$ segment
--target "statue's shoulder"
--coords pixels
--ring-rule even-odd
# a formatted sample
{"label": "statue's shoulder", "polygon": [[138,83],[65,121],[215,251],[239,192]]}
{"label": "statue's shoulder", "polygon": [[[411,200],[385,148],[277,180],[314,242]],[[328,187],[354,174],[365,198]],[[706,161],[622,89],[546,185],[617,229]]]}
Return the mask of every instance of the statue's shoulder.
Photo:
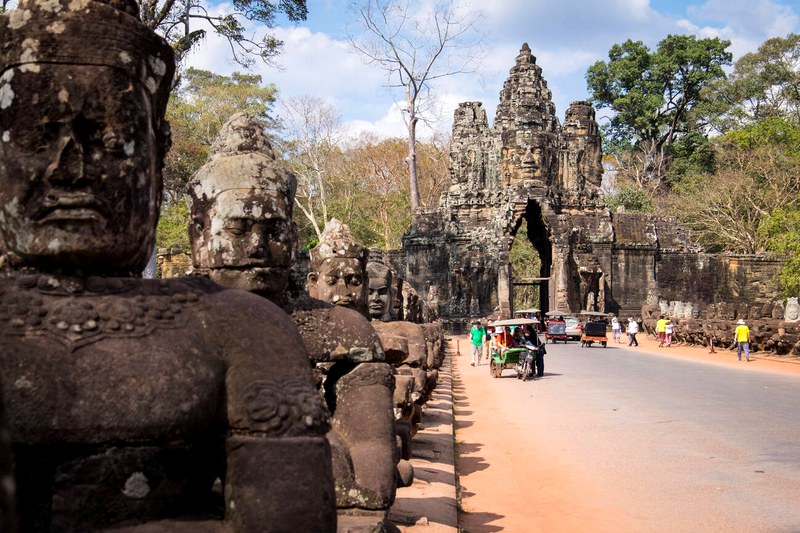
{"label": "statue's shoulder", "polygon": [[322,303],[322,305],[312,304],[294,309],[292,315],[311,357],[316,361],[348,360],[356,362],[375,361],[384,361],[385,357],[379,336],[368,319],[356,311],[351,309]]}

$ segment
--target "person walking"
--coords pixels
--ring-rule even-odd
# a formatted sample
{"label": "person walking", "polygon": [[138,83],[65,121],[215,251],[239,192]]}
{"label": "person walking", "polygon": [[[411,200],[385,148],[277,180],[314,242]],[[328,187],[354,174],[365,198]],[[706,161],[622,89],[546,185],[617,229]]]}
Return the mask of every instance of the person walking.
{"label": "person walking", "polygon": [[668,320],[666,319],[664,315],[660,315],[658,321],[657,319],[656,328],[657,338],[659,343],[657,347],[663,347],[665,342],[665,338],[666,334],[665,333],[666,325]]}
{"label": "person walking", "polygon": [[737,348],[737,357],[740,362],[742,359],[742,353],[743,351],[747,362],[751,361],[749,355],[750,351],[750,330],[743,319],[739,319],[737,322],[737,326],[734,333],[734,336]]}
{"label": "person walking", "polygon": [[667,319],[665,326],[665,339],[666,347],[670,347],[672,339],[674,332],[674,326],[671,320]]}
{"label": "person walking", "polygon": [[627,331],[630,340],[628,346],[632,346],[638,347],[639,345],[636,336],[639,331],[639,326],[637,322],[634,317],[630,317],[628,324]]}
{"label": "person walking", "polygon": [[479,320],[475,320],[469,334],[472,345],[471,366],[480,365],[480,360],[483,350],[483,346],[485,335],[485,330],[481,325]]}
{"label": "person walking", "polygon": [[613,316],[611,321],[612,331],[612,337],[616,343],[620,343],[621,333],[621,325],[617,317]]}

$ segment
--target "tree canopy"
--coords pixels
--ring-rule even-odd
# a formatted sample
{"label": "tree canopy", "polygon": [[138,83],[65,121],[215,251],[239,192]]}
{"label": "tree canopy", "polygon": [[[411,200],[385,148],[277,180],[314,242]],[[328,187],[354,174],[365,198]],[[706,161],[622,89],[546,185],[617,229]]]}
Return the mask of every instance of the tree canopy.
{"label": "tree canopy", "polygon": [[297,22],[306,20],[308,12],[305,0],[235,0],[231,3],[224,5],[225,11],[218,14],[197,0],[137,0],[142,20],[150,28],[163,35],[172,46],[179,61],[206,36],[206,27],[228,40],[234,60],[241,65],[247,67],[251,66],[257,58],[274,65],[275,57],[280,53],[284,43],[268,32],[260,37],[253,36],[247,25],[251,22],[262,24],[269,28],[273,28],[279,16],[285,16],[289,21]]}
{"label": "tree canopy", "polygon": [[707,117],[698,111],[704,102],[703,89],[713,82],[725,78],[723,67],[730,64],[732,56],[726,50],[730,43],[719,38],[699,39],[690,35],[670,35],[658,43],[656,51],[652,52],[643,42],[629,40],[611,47],[608,62],[598,61],[587,70],[586,79],[592,102],[598,109],[609,108],[612,113],[607,124],[603,126],[605,149],[618,156],[617,166],[621,174],[652,194],[664,185],[670,168],[673,145],[684,136],[703,131]]}

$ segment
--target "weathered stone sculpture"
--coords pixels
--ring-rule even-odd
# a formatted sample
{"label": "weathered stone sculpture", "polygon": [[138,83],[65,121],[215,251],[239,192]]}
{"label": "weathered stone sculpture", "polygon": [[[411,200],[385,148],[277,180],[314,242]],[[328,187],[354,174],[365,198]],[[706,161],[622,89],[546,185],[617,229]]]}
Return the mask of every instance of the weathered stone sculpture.
{"label": "weathered stone sculpture", "polygon": [[[170,130],[163,118],[175,66],[170,46],[139,22],[137,3],[59,0],[23,3],[0,18],[0,236],[21,264],[0,280],[0,371],[3,378],[3,397],[13,438],[21,532],[85,532],[124,527],[136,532],[167,531],[175,532],[334,531],[336,520],[329,444],[325,437],[330,417],[314,387],[301,339],[291,319],[274,304],[245,292],[225,289],[203,278],[168,281],[137,279],[152,252],[161,194],[161,168]],[[222,497],[212,489],[217,478],[223,481]]]}
{"label": "weathered stone sculpture", "polygon": [[311,297],[336,305],[353,309],[366,315],[368,287],[365,274],[368,254],[367,249],[355,242],[348,227],[334,218],[328,222],[317,246],[309,251],[312,271],[308,276],[307,289]]}
{"label": "weathered stone sculpture", "polygon": [[367,264],[367,270],[369,282],[368,289],[368,309],[369,315],[372,320],[379,320],[385,322],[392,320],[391,312],[394,307],[392,287],[394,277],[392,271],[386,266],[378,262],[370,261]]}
{"label": "weathered stone sculpture", "polygon": [[[245,289],[276,302],[291,314],[300,331],[307,354],[316,367],[319,388],[332,414],[332,429],[327,435],[332,447],[336,495],[341,527],[349,530],[380,529],[394,497],[397,455],[392,414],[393,375],[390,367],[384,363],[384,353],[378,337],[366,317],[350,307],[364,307],[366,288],[364,266],[366,251],[343,237],[350,232],[341,226],[329,232],[313,255],[317,261],[312,278],[319,286],[314,293],[330,299],[327,303],[308,297],[290,298],[286,290],[298,243],[291,216],[296,186],[295,178],[277,161],[260,124],[252,117],[239,115],[231,118],[221,131],[208,161],[190,181],[192,222],[191,238],[193,260],[196,270],[224,284]],[[363,519],[357,529],[352,521]],[[251,320],[251,326],[261,328],[257,322]]]}

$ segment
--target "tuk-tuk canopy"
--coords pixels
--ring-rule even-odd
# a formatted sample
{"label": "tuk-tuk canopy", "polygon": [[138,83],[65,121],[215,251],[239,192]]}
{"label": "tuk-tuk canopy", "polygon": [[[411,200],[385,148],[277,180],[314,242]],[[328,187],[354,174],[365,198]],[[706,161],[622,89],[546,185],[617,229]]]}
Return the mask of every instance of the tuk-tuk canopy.
{"label": "tuk-tuk canopy", "polygon": [[514,315],[515,314],[517,315],[522,314],[532,314],[540,312],[540,309],[532,308],[528,309],[526,309],[515,311]]}
{"label": "tuk-tuk canopy", "polygon": [[508,319],[504,320],[496,321],[491,324],[493,326],[520,326],[536,324],[540,322],[536,319],[518,318]]}

